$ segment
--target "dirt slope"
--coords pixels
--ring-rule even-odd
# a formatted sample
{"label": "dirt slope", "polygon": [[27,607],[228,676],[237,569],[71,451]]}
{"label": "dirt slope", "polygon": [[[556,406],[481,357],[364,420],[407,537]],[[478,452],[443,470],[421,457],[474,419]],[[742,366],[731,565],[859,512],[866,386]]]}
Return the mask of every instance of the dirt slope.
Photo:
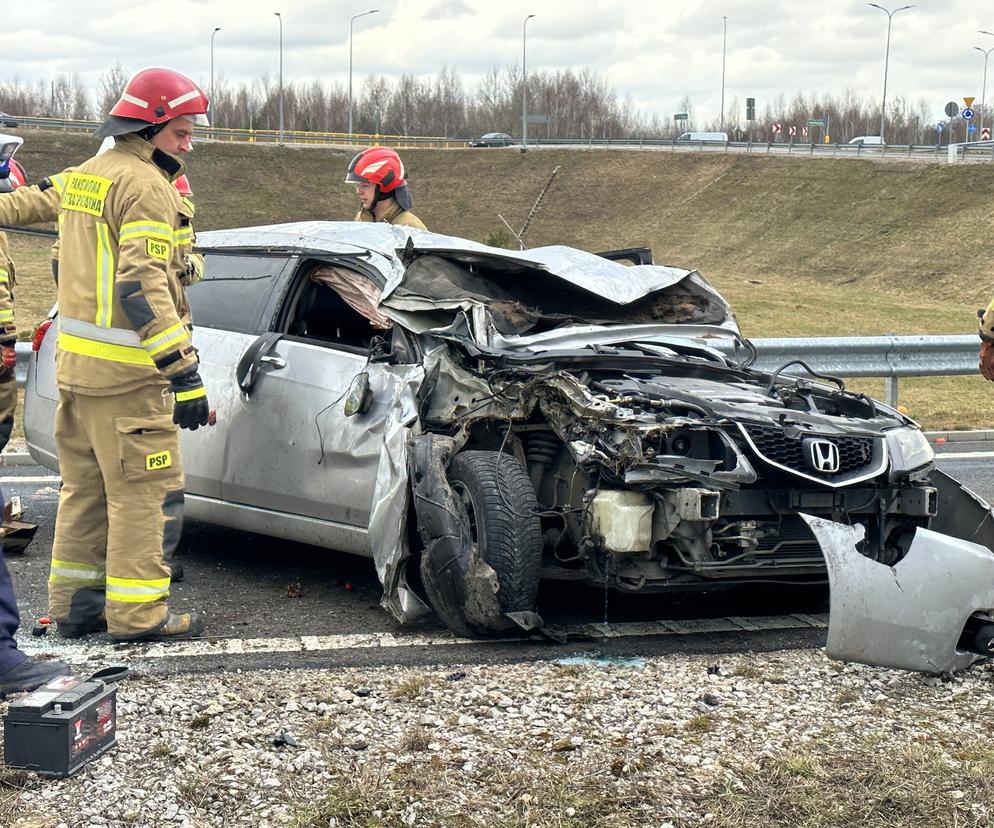
{"label": "dirt slope", "polygon": [[[989,275],[994,246],[990,209],[994,188],[994,166],[774,158],[623,150],[535,151],[523,154],[516,150],[409,150],[404,152],[418,213],[431,229],[482,240],[501,228],[498,212],[519,228],[554,166],[562,167],[529,231],[529,245],[566,243],[594,250],[635,245],[651,245],[658,261],[698,268],[717,285],[749,280],[843,286],[944,301],[986,302],[994,281]],[[189,158],[201,229],[302,219],[352,217],[356,199],[342,181],[351,151],[238,144],[201,144]],[[27,141],[19,156],[34,178],[84,158],[96,145],[89,136],[26,131]]]}

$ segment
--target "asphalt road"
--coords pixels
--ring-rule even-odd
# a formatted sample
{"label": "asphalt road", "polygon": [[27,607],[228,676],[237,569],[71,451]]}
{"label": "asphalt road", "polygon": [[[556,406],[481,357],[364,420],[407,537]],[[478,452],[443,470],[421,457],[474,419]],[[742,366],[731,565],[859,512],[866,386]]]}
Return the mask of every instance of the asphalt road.
{"label": "asphalt road", "polygon": [[[176,556],[185,568],[185,580],[172,586],[171,604],[175,609],[196,608],[207,611],[209,642],[150,654],[145,667],[154,671],[210,670],[342,665],[517,661],[593,652],[600,655],[627,656],[686,651],[711,653],[819,646],[824,643],[827,600],[826,588],[788,589],[778,587],[674,597],[618,595],[580,585],[555,582],[542,585],[538,610],[552,628],[571,632],[566,644],[537,639],[468,644],[456,641],[432,615],[402,628],[378,605],[381,590],[370,560],[189,521]],[[27,648],[66,648],[62,640],[32,639],[28,632],[34,619],[46,613],[46,587],[59,480],[49,470],[36,466],[0,467],[0,483],[7,494],[21,496],[26,519],[41,525],[26,553],[6,556],[16,584],[23,622],[21,638]],[[941,467],[989,500],[994,499],[994,443],[955,443],[939,447]],[[113,655],[116,650],[105,636],[92,636],[83,643],[69,645],[68,656]]]}

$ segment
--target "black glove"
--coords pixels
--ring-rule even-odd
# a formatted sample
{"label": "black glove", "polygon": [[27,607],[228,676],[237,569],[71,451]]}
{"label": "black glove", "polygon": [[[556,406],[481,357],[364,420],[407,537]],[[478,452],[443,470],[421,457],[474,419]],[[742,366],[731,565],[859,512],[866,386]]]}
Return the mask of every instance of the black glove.
{"label": "black glove", "polygon": [[198,372],[194,369],[172,378],[171,386],[175,396],[175,403],[173,415],[173,422],[181,428],[196,430],[199,426],[207,425],[209,416],[209,404],[203,384]]}

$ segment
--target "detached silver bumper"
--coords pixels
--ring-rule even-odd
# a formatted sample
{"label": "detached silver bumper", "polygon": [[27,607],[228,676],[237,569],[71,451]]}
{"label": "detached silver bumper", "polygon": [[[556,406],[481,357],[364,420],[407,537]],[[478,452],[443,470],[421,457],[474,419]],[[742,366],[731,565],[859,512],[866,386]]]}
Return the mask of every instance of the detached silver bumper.
{"label": "detached silver bumper", "polygon": [[994,513],[986,501],[937,468],[929,481],[939,492],[939,510],[930,530],[918,529],[906,556],[893,567],[866,558],[855,549],[864,534],[863,526],[848,526],[802,514],[823,550],[828,570],[831,594],[827,654],[834,659],[939,674],[964,669],[983,655],[994,655]]}

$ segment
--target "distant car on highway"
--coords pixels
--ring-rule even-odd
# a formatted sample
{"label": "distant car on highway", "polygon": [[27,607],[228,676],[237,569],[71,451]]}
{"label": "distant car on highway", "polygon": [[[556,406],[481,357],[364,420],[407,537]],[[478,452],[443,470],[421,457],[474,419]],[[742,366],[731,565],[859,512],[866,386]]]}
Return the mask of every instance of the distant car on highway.
{"label": "distant car on highway", "polygon": [[12,116],[4,112],[0,112],[0,127],[18,127],[18,121]]}
{"label": "distant car on highway", "polygon": [[852,145],[869,146],[882,146],[884,143],[880,136],[859,136],[852,139],[847,143]]}
{"label": "distant car on highway", "polygon": [[470,147],[508,147],[515,143],[514,139],[508,134],[500,132],[490,132],[470,141]]}
{"label": "distant car on highway", "polygon": [[692,141],[696,142],[705,141],[728,142],[728,135],[724,132],[685,132],[676,139],[679,142],[688,142]]}

